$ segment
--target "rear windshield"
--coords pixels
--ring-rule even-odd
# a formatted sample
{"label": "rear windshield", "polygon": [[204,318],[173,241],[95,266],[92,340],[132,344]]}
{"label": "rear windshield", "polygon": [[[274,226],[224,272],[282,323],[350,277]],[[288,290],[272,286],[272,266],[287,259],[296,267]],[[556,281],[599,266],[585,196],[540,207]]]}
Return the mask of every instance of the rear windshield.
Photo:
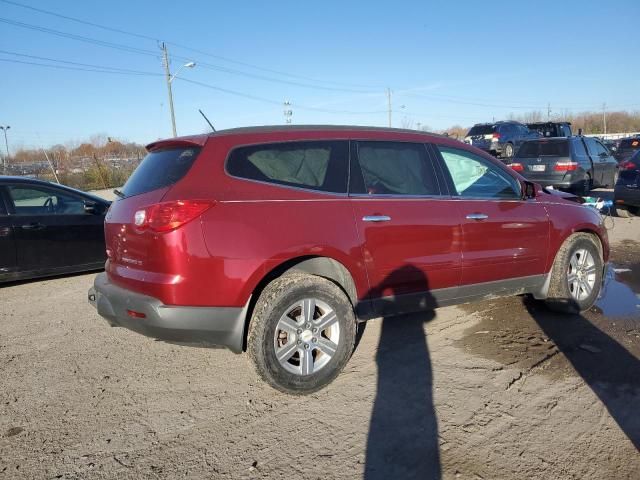
{"label": "rear windshield", "polygon": [[471,128],[468,133],[467,136],[483,135],[491,134],[495,132],[496,130],[496,126],[494,125],[476,125]]}
{"label": "rear windshield", "polygon": [[569,146],[568,141],[545,141],[543,142],[537,141],[524,142],[520,149],[517,156],[523,158],[536,158],[542,156],[560,156],[565,157],[569,156]]}
{"label": "rear windshield", "polygon": [[171,185],[181,179],[189,170],[193,164],[200,150],[200,147],[177,148],[152,152],[148,153],[122,188],[122,193],[127,197],[141,194]]}
{"label": "rear windshield", "polygon": [[640,138],[634,138],[630,139],[625,139],[621,140],[618,150],[624,150],[628,149],[631,150],[635,150],[640,149]]}

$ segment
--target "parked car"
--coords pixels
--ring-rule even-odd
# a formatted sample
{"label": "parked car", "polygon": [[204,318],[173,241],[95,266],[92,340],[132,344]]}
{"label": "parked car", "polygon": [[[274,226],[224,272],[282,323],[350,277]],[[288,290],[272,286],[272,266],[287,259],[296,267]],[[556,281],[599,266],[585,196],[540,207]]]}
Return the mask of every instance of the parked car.
{"label": "parked car", "polygon": [[615,187],[614,200],[617,215],[621,217],[628,217],[631,215],[640,215],[640,151],[637,151],[630,160],[626,160],[620,164],[620,174]]}
{"label": "parked car", "polygon": [[640,137],[633,137],[621,139],[619,143],[618,148],[615,154],[616,159],[620,162],[624,162],[634,156],[636,152],[640,150]]}
{"label": "parked car", "polygon": [[603,139],[602,142],[605,147],[615,156],[620,142],[620,140]]}
{"label": "parked car", "polygon": [[527,123],[526,125],[530,130],[537,131],[541,136],[546,138],[551,137],[568,137],[572,135],[571,124],[570,122],[535,122],[531,123]]}
{"label": "parked car", "polygon": [[57,184],[20,177],[0,176],[0,282],[34,278],[103,268],[106,259],[103,223],[110,202],[90,194]]}
{"label": "parked car", "polygon": [[464,143],[474,146],[497,157],[512,158],[518,149],[524,141],[540,137],[539,133],[528,129],[526,125],[513,121],[499,121],[501,122],[478,124],[474,125],[469,131],[464,139]]}
{"label": "parked car", "polygon": [[235,129],[151,143],[148,154],[121,190],[124,197],[113,202],[105,221],[108,261],[87,296],[107,322],[159,339],[183,343],[224,346],[238,353],[246,351],[264,380],[281,391],[298,394],[316,391],[329,383],[345,367],[354,347],[357,322],[385,315],[417,311],[503,295],[530,294],[559,309],[585,310],[595,303],[610,248],[600,215],[595,210],[546,192],[489,155],[450,138],[415,131],[359,127],[278,126]]}
{"label": "parked car", "polygon": [[566,138],[557,138],[541,139],[525,142],[509,166],[520,173],[526,178],[541,185],[570,190],[581,196],[587,195],[592,188],[609,186],[613,187],[616,183],[618,172],[618,164],[605,146],[595,138],[579,136],[573,136]]}

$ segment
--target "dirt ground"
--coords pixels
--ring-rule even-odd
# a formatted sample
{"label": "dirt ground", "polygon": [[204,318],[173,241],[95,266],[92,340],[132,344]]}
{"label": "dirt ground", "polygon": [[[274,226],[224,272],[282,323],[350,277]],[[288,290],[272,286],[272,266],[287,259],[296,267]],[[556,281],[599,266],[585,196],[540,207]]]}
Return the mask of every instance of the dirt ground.
{"label": "dirt ground", "polygon": [[286,397],[260,382],[245,357],[222,350],[189,348],[162,343],[106,324],[85,299],[94,274],[18,283],[0,287],[0,479],[28,478],[99,479],[125,478],[306,479],[360,478],[373,479],[427,478],[486,479],[513,478],[640,479],[640,218],[616,219],[610,237],[614,245],[611,270],[603,299],[588,313],[566,317],[548,312],[543,306],[519,297],[439,309],[431,313],[370,321],[346,370],[325,390],[307,397]]}

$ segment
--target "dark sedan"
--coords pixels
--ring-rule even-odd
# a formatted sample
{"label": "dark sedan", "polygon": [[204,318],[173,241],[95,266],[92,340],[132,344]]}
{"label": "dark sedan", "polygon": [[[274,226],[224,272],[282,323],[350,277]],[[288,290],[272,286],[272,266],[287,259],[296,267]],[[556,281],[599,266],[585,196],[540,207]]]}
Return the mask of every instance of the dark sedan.
{"label": "dark sedan", "polygon": [[60,185],[28,178],[0,176],[0,282],[92,270],[103,268],[106,259],[103,224],[110,202],[93,195]]}
{"label": "dark sedan", "polygon": [[640,150],[630,159],[625,161],[620,164],[620,174],[615,189],[614,198],[617,215],[621,217],[629,217],[631,214],[636,215],[640,215]]}

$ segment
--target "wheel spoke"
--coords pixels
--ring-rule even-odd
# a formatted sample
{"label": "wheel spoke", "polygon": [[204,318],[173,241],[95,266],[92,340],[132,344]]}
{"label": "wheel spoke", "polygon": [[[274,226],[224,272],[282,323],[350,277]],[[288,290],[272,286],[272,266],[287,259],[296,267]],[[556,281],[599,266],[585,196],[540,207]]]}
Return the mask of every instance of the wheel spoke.
{"label": "wheel spoke", "polygon": [[278,323],[278,329],[284,330],[290,333],[295,333],[300,326],[292,319],[286,315],[283,315]]}
{"label": "wheel spoke", "polygon": [[581,253],[581,260],[580,264],[582,268],[583,267],[587,266],[587,265],[590,255],[586,250],[582,250]]}
{"label": "wheel spoke", "polygon": [[311,349],[307,350],[302,350],[302,358],[301,365],[302,375],[310,375],[313,371],[314,364],[313,359],[312,350]]}
{"label": "wheel spoke", "polygon": [[582,289],[585,294],[585,296],[589,296],[591,294],[592,288],[589,284],[589,282],[585,279],[583,279],[581,283],[582,283]]}
{"label": "wheel spoke", "polygon": [[307,323],[312,321],[315,311],[316,304],[314,299],[304,299],[302,303],[302,310],[303,322]]}
{"label": "wheel spoke", "polygon": [[335,312],[332,310],[327,312],[322,316],[316,320],[315,325],[320,332],[330,327],[335,324],[338,320]]}
{"label": "wheel spoke", "polygon": [[323,337],[318,337],[317,348],[322,352],[326,354],[330,357],[334,355],[337,349],[337,345],[333,342]]}
{"label": "wheel spoke", "polygon": [[297,350],[297,346],[295,342],[289,342],[286,344],[276,352],[277,359],[281,362],[285,362],[289,360]]}
{"label": "wheel spoke", "polygon": [[589,275],[595,274],[596,273],[596,269],[595,265],[590,265],[584,270],[584,274]]}
{"label": "wheel spoke", "polygon": [[576,271],[578,266],[578,262],[577,253],[572,256],[570,261],[571,271],[574,272]]}
{"label": "wheel spoke", "polygon": [[567,278],[569,285],[572,285],[577,279],[577,275],[573,273],[570,273]]}

